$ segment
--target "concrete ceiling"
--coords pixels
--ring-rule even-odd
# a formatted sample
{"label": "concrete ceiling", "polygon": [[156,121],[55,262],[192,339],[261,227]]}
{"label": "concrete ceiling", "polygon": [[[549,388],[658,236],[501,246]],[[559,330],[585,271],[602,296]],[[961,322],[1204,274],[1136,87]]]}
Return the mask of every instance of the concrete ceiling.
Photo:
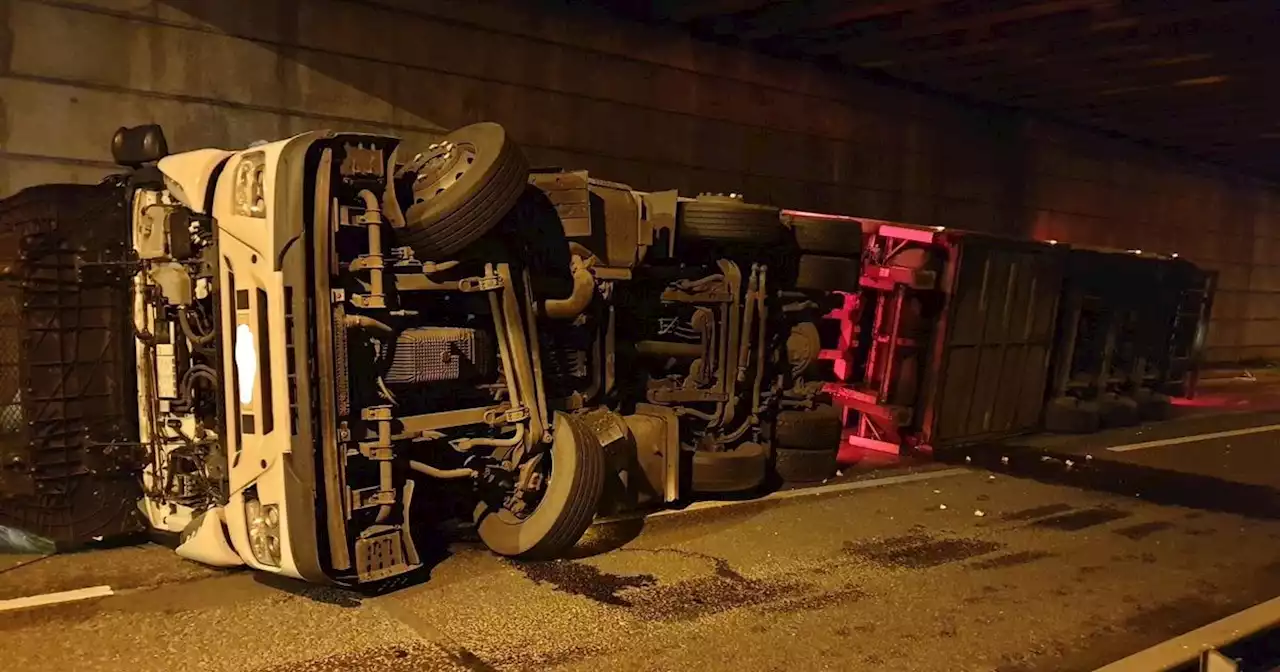
{"label": "concrete ceiling", "polygon": [[682,26],[703,37],[735,43],[779,56],[816,59],[838,67],[853,67],[979,101],[1039,111],[1064,120],[1183,150],[1258,175],[1280,180],[1280,89],[1272,85],[1280,73],[1280,3],[1275,0],[655,0],[607,2],[612,11]]}

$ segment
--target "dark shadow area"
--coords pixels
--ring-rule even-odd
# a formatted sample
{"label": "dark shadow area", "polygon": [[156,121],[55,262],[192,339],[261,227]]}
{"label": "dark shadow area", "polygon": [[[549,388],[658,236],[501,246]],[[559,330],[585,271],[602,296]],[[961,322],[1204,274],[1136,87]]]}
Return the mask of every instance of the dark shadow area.
{"label": "dark shadow area", "polygon": [[364,598],[380,596],[415,586],[428,583],[435,568],[452,556],[449,546],[454,540],[450,534],[433,531],[426,534],[418,534],[415,539],[422,565],[415,570],[386,579],[352,587],[332,585],[319,585],[266,572],[253,572],[254,581],[284,592],[321,603],[350,608],[359,606]]}
{"label": "dark shadow area", "polygon": [[[1236,660],[1241,671],[1268,671],[1280,669],[1280,625],[1252,634],[1219,649],[1227,658]],[[1193,665],[1176,668],[1173,672],[1196,672],[1200,669]]]}
{"label": "dark shadow area", "polygon": [[645,519],[641,516],[631,517],[598,523],[589,528],[572,550],[566,555],[566,559],[583,559],[605,554],[621,548],[639,536],[645,528]]}
{"label": "dark shadow area", "polygon": [[254,571],[253,576],[256,582],[292,595],[305,598],[320,603],[347,608],[352,608],[360,606],[363,595],[356,591],[334,586],[324,586],[312,584],[299,580],[270,573]]}
{"label": "dark shadow area", "polygon": [[972,466],[1047,483],[1109,493],[1162,505],[1178,506],[1265,520],[1280,519],[1280,489],[1207,476],[1111,460],[1089,459],[1073,454],[996,445],[985,445],[937,452],[938,460],[945,463]]}

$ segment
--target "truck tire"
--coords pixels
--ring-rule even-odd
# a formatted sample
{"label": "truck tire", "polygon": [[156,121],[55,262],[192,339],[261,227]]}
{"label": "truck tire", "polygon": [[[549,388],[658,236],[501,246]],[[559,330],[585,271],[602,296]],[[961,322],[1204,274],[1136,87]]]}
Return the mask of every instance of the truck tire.
{"label": "truck tire", "polygon": [[1045,410],[1044,419],[1045,430],[1051,433],[1070,434],[1086,434],[1098,431],[1101,426],[1101,416],[1097,402],[1081,401],[1072,397],[1059,397],[1050,401]]}
{"label": "truck tire", "polygon": [[768,455],[764,446],[756,443],[745,443],[731,450],[721,452],[699,451],[692,454],[691,487],[695,492],[720,494],[749,491],[762,485],[767,473]]}
{"label": "truck tire", "polygon": [[528,177],[528,165],[518,146],[508,138],[503,127],[495,123],[486,122],[466,126],[447,135],[438,148],[418,169],[413,189],[413,199],[405,213],[405,227],[399,230],[400,241],[412,248],[421,261],[440,260],[459,251],[492,229],[515,205],[524,191]]}
{"label": "truck tire", "polygon": [[776,449],[775,471],[784,483],[812,483],[826,480],[836,475],[838,450],[835,446],[824,450],[781,448]]}
{"label": "truck tire", "polygon": [[549,453],[552,464],[544,495],[531,514],[522,519],[505,508],[497,508],[483,501],[475,508],[476,531],[484,544],[495,553],[512,558],[532,560],[550,559],[561,556],[575,545],[589,526],[596,514],[604,487],[606,466],[604,452],[592,433],[577,419],[566,414],[556,413],[553,438]]}
{"label": "truck tire", "polygon": [[1125,427],[1135,425],[1139,423],[1138,403],[1133,399],[1127,396],[1112,394],[1105,394],[1099,401],[1101,425],[1105,428]]}
{"label": "truck tire", "polygon": [[694,200],[680,203],[678,209],[677,236],[684,240],[744,244],[770,244],[780,241],[784,232],[777,207],[745,203],[733,197],[703,195]]}
{"label": "truck tire", "polygon": [[841,409],[828,405],[824,405],[812,410],[800,411],[782,411],[778,415],[774,425],[774,444],[780,448],[815,450],[838,450],[843,429]]}
{"label": "truck tire", "polygon": [[800,257],[796,283],[797,289],[821,291],[853,291],[859,288],[860,265],[857,260],[841,257],[806,254]]}
{"label": "truck tire", "polygon": [[859,258],[862,252],[862,228],[859,222],[798,215],[784,215],[784,221],[793,233],[798,247],[803,252],[844,256]]}
{"label": "truck tire", "polygon": [[1140,419],[1145,421],[1166,420],[1170,418],[1172,414],[1172,401],[1169,396],[1162,394],[1152,394],[1148,399],[1139,402],[1139,406],[1138,410]]}

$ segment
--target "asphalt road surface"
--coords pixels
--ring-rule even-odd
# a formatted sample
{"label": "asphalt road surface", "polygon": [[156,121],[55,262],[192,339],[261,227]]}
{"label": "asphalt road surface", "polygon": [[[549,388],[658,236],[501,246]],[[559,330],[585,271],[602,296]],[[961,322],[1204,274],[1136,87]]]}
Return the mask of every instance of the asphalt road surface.
{"label": "asphalt road surface", "polygon": [[[1280,413],[1263,405],[1192,412],[1165,424],[1074,438],[1034,439],[947,456],[956,465],[880,472],[838,492],[794,496],[596,526],[580,547],[577,559],[535,564],[508,563],[469,543],[454,544],[424,580],[377,596],[202,568],[153,545],[88,552],[15,565],[24,558],[0,560],[0,600],[99,585],[112,586],[111,597],[0,614],[0,666],[7,670],[201,671],[456,670],[944,670],[1053,671],[1088,670],[1280,594],[1280,506],[1275,506],[1280,464],[1270,453],[1280,435]],[[1240,430],[1250,433],[1120,451],[1106,448]]]}

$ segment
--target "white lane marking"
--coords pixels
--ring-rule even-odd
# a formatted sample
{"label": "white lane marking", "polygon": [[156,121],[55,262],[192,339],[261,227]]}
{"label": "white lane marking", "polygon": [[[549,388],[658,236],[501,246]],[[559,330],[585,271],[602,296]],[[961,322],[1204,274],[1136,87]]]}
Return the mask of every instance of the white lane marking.
{"label": "white lane marking", "polygon": [[821,486],[801,488],[776,492],[758,498],[741,500],[703,501],[695,503],[681,509],[667,509],[649,513],[640,513],[617,516],[599,520],[596,524],[605,524],[640,518],[655,518],[720,508],[812,496],[845,492],[950,477],[973,472],[968,469],[954,468],[893,476],[882,478]]}
{"label": "white lane marking", "polygon": [[115,593],[111,587],[106,585],[67,591],[50,593],[6,600],[0,600],[0,612],[61,603],[109,596]]}
{"label": "white lane marking", "polygon": [[1156,447],[1192,443],[1224,438],[1276,431],[1280,431],[1280,424],[1274,424],[1247,428],[1158,440],[1109,447],[1105,449],[1112,452],[1127,452]]}

